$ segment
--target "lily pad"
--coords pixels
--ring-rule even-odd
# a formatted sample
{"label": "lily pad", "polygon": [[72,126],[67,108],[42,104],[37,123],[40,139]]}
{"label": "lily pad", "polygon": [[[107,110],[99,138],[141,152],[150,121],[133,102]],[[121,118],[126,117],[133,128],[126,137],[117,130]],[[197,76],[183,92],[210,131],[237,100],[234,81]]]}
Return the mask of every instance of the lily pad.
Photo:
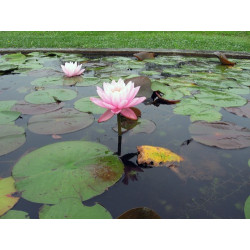
{"label": "lily pad", "polygon": [[12,71],[18,68],[18,66],[12,64],[6,63],[1,63],[0,66],[0,72],[11,71]]}
{"label": "lily pad", "polygon": [[51,204],[57,204],[61,199],[70,198],[76,198],[84,201],[102,193],[109,187],[113,185],[122,177],[123,171],[123,165],[118,156],[114,155],[107,147],[101,144],[87,141],[68,141],[51,144],[38,149],[24,156],[14,167],[12,173],[16,181],[16,186],[18,191],[22,192],[22,197],[33,202]]}
{"label": "lily pad", "polygon": [[232,123],[226,122],[214,122],[210,123],[199,121],[201,122],[196,122],[190,125],[189,130],[191,134],[193,139],[205,145],[218,147],[224,149],[236,149],[248,147],[250,146],[250,130],[236,125]]}
{"label": "lily pad", "polygon": [[16,190],[15,187],[15,182],[13,178],[11,177],[7,177],[9,178],[0,179],[0,216],[7,212],[9,210],[18,202],[19,198],[20,197],[15,197]]}
{"label": "lily pad", "polygon": [[142,164],[144,165],[157,167],[162,166],[170,166],[177,162],[180,163],[178,162],[184,161],[182,157],[174,153],[168,149],[160,147],[148,146],[149,145],[145,145],[141,146],[137,146],[138,156],[137,160],[138,164]]}
{"label": "lily pad", "polygon": [[148,52],[138,52],[140,53],[136,53],[132,55],[134,56],[140,61],[142,61],[146,59],[154,59],[154,53]]}
{"label": "lily pad", "polygon": [[249,195],[245,203],[244,209],[245,217],[246,219],[250,219],[250,197]]}
{"label": "lily pad", "polygon": [[33,92],[25,96],[25,100],[30,103],[37,104],[45,104],[54,103],[58,101],[56,100],[65,101],[74,99],[77,95],[77,92],[72,90],[66,89],[49,89],[45,90],[41,90]]}
{"label": "lily pad", "polygon": [[211,104],[211,103],[216,106],[223,107],[233,107],[242,106],[246,104],[247,102],[248,101],[244,98],[238,95],[226,92],[209,90],[204,90],[199,94],[195,95],[195,97],[199,99],[199,101],[200,101],[207,104]]}
{"label": "lily pad", "polygon": [[3,56],[2,55],[2,59],[4,59],[9,62],[13,64],[23,64],[21,63],[25,62],[26,58],[26,56],[20,53],[17,53],[13,54],[7,54]]}
{"label": "lily pad", "polygon": [[15,150],[24,144],[26,140],[25,135],[25,130],[21,127],[11,124],[6,124],[8,125],[0,125],[0,156],[11,152]]}
{"label": "lily pad", "polygon": [[161,219],[161,217],[153,210],[146,207],[140,207],[138,208],[134,208],[127,211],[118,217],[117,219]]}
{"label": "lily pad", "polygon": [[249,102],[245,105],[241,107],[234,108],[234,107],[225,108],[227,111],[242,117],[250,118],[250,101],[247,101]]}
{"label": "lily pad", "polygon": [[137,95],[137,97],[141,97],[145,96],[146,98],[150,98],[152,96],[153,92],[151,88],[151,81],[148,77],[142,76],[137,77],[129,78],[124,81],[126,84],[131,81],[132,82],[133,82],[135,87],[141,86],[140,87],[140,89]]}
{"label": "lily pad", "polygon": [[144,75],[152,76],[155,75],[160,75],[161,73],[162,72],[154,71],[141,71],[140,73]]}
{"label": "lily pad", "polygon": [[102,82],[100,78],[94,77],[83,77],[81,81],[77,82],[76,86],[90,86],[100,84]]}
{"label": "lily pad", "polygon": [[84,97],[75,102],[74,105],[75,109],[76,109],[83,112],[89,112],[95,114],[103,114],[107,109],[97,106],[97,105],[90,101],[89,97]]}
{"label": "lily pad", "polygon": [[39,78],[31,82],[31,84],[38,87],[42,87],[53,86],[63,85],[63,76],[53,76],[49,77],[45,77]]}
{"label": "lily pad", "polygon": [[42,219],[112,219],[112,217],[108,211],[103,207],[101,205],[97,204],[91,207],[85,206],[82,204],[80,200],[76,199],[65,199],[55,205],[50,206],[48,205],[44,205],[41,209],[39,213],[39,218]]}
{"label": "lily pad", "polygon": [[4,215],[0,217],[0,219],[28,219],[30,218],[28,214],[29,213],[27,213],[23,211],[15,210],[11,210],[5,214]]}
{"label": "lily pad", "polygon": [[51,112],[62,108],[64,105],[64,103],[60,103],[42,104],[34,104],[28,103],[24,101],[21,101],[17,103],[12,107],[12,111],[17,111],[23,114],[30,114],[28,115],[41,114]]}
{"label": "lily pad", "polygon": [[61,109],[57,111],[38,115],[35,115],[31,117],[28,123],[28,129],[34,133],[41,134],[63,134],[77,131],[81,129],[85,128],[89,126],[94,122],[94,118],[92,114],[80,112],[74,109],[69,108]]}
{"label": "lily pad", "polygon": [[16,120],[20,115],[21,114],[20,112],[12,111],[0,111],[0,124],[7,124],[11,122]]}
{"label": "lily pad", "polygon": [[11,111],[11,109],[15,104],[17,101],[13,100],[8,100],[10,101],[0,101],[0,111]]}

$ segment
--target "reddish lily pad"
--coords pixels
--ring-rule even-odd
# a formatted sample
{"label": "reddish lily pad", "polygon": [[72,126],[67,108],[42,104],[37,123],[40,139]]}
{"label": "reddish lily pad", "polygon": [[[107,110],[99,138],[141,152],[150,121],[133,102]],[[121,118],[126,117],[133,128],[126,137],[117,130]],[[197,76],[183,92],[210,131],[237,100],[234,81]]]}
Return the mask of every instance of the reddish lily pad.
{"label": "reddish lily pad", "polygon": [[226,55],[220,52],[215,52],[214,54],[218,57],[222,65],[228,65],[233,66],[237,63],[229,61],[226,56]]}
{"label": "reddish lily pad", "polygon": [[28,129],[34,133],[41,134],[63,134],[67,133],[74,132],[87,127],[91,125],[94,121],[94,116],[91,114],[80,112],[74,109],[69,108],[65,108],[57,111],[38,115],[31,117],[28,123]]}
{"label": "reddish lily pad", "polygon": [[132,55],[134,56],[140,61],[142,61],[146,59],[154,59],[155,56],[154,53],[150,52],[138,52],[140,53],[136,53]]}
{"label": "reddish lily pad", "polygon": [[146,207],[140,207],[138,208],[134,208],[125,212],[116,219],[161,219],[161,217],[153,210]]}
{"label": "reddish lily pad", "polygon": [[0,179],[0,216],[7,212],[9,210],[18,202],[19,199],[20,198],[15,196],[16,191],[15,186],[15,182],[13,178],[11,177],[7,177],[9,178]]}
{"label": "reddish lily pad", "polygon": [[22,113],[23,114],[30,114],[28,115],[41,114],[51,112],[62,108],[64,105],[64,103],[60,103],[42,104],[34,104],[28,103],[24,101],[19,101],[21,102],[16,103],[12,108],[13,111],[17,111]]}
{"label": "reddish lily pad", "polygon": [[198,121],[200,122],[195,122],[188,128],[191,134],[193,139],[205,145],[218,147],[224,149],[236,149],[248,147],[250,146],[250,130],[246,128],[238,126],[232,123],[226,122],[206,122]]}
{"label": "reddish lily pad", "polygon": [[0,125],[0,156],[11,152],[22,146],[24,144],[26,140],[25,135],[25,130],[21,127],[11,124],[7,124],[5,125]]}
{"label": "reddish lily pad", "polygon": [[228,111],[236,115],[243,117],[250,118],[250,101],[247,101],[249,102],[245,105],[241,107],[234,107],[224,108]]}

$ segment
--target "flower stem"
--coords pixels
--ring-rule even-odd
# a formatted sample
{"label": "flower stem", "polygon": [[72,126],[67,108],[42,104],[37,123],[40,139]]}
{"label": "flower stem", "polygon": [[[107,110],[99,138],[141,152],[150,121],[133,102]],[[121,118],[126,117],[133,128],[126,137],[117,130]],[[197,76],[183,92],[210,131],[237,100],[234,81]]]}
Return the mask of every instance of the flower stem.
{"label": "flower stem", "polygon": [[121,116],[119,113],[117,116],[118,133],[118,156],[122,155],[121,154],[121,145],[122,141],[121,130]]}

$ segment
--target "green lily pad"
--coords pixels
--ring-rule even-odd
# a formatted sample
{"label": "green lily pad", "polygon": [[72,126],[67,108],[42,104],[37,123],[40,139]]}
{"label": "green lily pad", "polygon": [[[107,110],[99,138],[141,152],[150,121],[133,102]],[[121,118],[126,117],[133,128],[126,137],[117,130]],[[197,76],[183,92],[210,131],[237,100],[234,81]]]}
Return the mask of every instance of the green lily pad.
{"label": "green lily pad", "polygon": [[[95,104],[92,101],[91,102],[89,97],[85,97],[76,101],[74,104],[75,109],[76,109],[83,112],[90,112],[94,114],[103,114],[107,109],[100,107]],[[96,97],[98,97],[97,95]]]}
{"label": "green lily pad", "polygon": [[155,75],[160,75],[161,73],[162,72],[152,71],[141,71],[140,73],[144,75],[152,76]]}
{"label": "green lily pad", "polygon": [[29,213],[27,213],[23,211],[15,210],[11,210],[5,214],[4,215],[0,217],[0,219],[28,219],[30,218],[28,214]]}
{"label": "green lily pad", "polygon": [[28,129],[34,133],[41,134],[62,134],[74,132],[89,126],[94,122],[94,118],[92,114],[84,113],[78,111],[74,109],[68,108],[64,108],[66,109],[61,109],[53,112],[37,115],[31,117],[28,123]]}
{"label": "green lily pad", "polygon": [[61,199],[70,198],[76,198],[84,201],[102,193],[109,187],[113,185],[122,177],[123,171],[123,165],[118,156],[114,155],[107,147],[101,144],[87,141],[65,141],[67,142],[54,143],[38,149],[24,156],[14,167],[12,173],[16,181],[16,186],[18,191],[22,192],[22,197],[33,202],[51,204],[57,204]]}
{"label": "green lily pad", "polygon": [[249,195],[245,203],[244,208],[245,217],[246,219],[250,219],[250,197]]}
{"label": "green lily pad", "polygon": [[218,121],[220,121],[223,115],[219,112],[220,108],[211,106],[207,104],[201,103],[195,99],[193,98],[189,98],[187,99],[183,99],[179,104],[178,103],[174,109],[174,113],[176,114],[185,115],[190,115],[190,119],[192,122],[195,121],[201,120],[209,122]]}
{"label": "green lily pad", "polygon": [[1,63],[0,66],[0,72],[10,71],[14,70],[18,68],[18,66],[12,64],[6,63]]}
{"label": "green lily pad", "polygon": [[20,115],[22,113],[15,111],[0,111],[0,124],[7,124],[11,122],[16,120]]}
{"label": "green lily pad", "polygon": [[62,58],[60,58],[62,62],[83,62],[88,60],[88,58],[82,56],[82,54],[70,54],[66,53],[68,54],[65,53],[65,54],[60,57]]}
{"label": "green lily pad", "polygon": [[103,207],[101,205],[97,204],[91,207],[84,206],[81,202],[80,200],[74,199],[65,199],[61,201],[58,204],[50,206],[48,205],[44,205],[41,209],[39,213],[39,218],[42,219],[112,219],[112,217],[108,211]]}
{"label": "green lily pad", "polygon": [[31,82],[31,84],[37,87],[41,87],[54,86],[63,85],[63,77],[61,76],[52,76],[50,77],[45,77],[39,78]]}
{"label": "green lily pad", "polygon": [[191,134],[193,139],[203,144],[220,148],[225,149],[236,149],[248,147],[250,146],[250,130],[236,125],[232,123],[226,122],[215,122],[207,123],[209,122],[198,121],[190,125],[189,130]]}
{"label": "green lily pad", "polygon": [[102,82],[103,82],[100,78],[94,77],[83,77],[82,81],[77,83],[76,86],[84,86],[82,87],[86,86],[90,86],[100,84]]}
{"label": "green lily pad", "polygon": [[26,58],[26,56],[20,53],[17,53],[13,54],[7,54],[3,56],[2,55],[2,59],[4,59],[9,62],[13,64],[23,64],[21,63],[25,62]]}
{"label": "green lily pad", "polygon": [[211,103],[216,106],[223,107],[233,107],[242,106],[246,104],[247,102],[248,101],[244,98],[235,94],[230,93],[226,92],[209,90],[204,90],[199,94],[195,95],[195,97],[199,99],[200,102],[208,104],[212,104]]}
{"label": "green lily pad", "polygon": [[26,140],[25,135],[25,130],[21,127],[11,124],[7,124],[5,125],[0,125],[0,156],[11,152],[22,146],[24,144]]}
{"label": "green lily pad", "polygon": [[10,101],[0,101],[0,111],[11,111],[11,109],[15,104],[17,101],[13,100],[8,100]]}
{"label": "green lily pad", "polygon": [[15,183],[14,179],[11,177],[7,177],[9,178],[0,179],[0,216],[7,212],[9,210],[18,202],[19,198],[19,197],[12,196],[16,193],[15,184],[13,183]]}
{"label": "green lily pad", "polygon": [[57,100],[64,101],[70,100],[74,99],[77,95],[77,92],[72,90],[66,89],[48,89],[46,90],[41,90],[33,92],[25,96],[25,100],[30,103],[37,104],[45,104],[57,102]]}

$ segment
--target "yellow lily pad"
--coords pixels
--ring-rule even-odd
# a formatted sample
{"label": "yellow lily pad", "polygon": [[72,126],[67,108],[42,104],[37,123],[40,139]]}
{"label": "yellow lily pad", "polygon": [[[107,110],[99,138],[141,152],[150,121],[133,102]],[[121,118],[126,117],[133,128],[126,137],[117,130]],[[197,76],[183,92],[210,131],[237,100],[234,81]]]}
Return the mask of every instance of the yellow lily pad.
{"label": "yellow lily pad", "polygon": [[144,164],[157,167],[162,165],[166,166],[170,166],[177,162],[181,162],[184,159],[180,156],[165,148],[145,145],[141,146],[137,146],[137,150],[139,154],[137,159],[139,164]]}

